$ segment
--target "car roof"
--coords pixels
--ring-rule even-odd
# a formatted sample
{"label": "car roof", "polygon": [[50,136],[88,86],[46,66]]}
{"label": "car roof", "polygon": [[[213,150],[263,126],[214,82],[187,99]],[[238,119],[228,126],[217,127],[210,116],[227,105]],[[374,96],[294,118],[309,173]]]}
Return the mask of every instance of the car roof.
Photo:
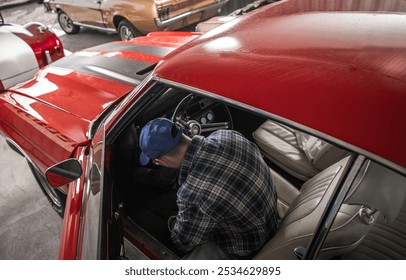
{"label": "car roof", "polygon": [[318,1],[291,0],[271,4],[216,28],[172,53],[155,69],[155,76],[225,97],[265,111],[300,128],[307,127],[312,131],[352,148],[360,149],[368,155],[390,164],[406,174],[406,149],[404,143],[406,136],[406,37],[404,33],[406,26],[406,13],[398,11],[406,8],[406,3],[394,0],[370,7],[362,0],[356,8],[347,1]]}

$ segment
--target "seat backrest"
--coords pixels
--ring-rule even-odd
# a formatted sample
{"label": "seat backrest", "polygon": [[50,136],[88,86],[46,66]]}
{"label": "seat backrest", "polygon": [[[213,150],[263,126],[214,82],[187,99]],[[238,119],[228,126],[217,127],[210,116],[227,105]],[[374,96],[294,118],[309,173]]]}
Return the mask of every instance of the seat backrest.
{"label": "seat backrest", "polygon": [[299,131],[294,130],[294,134],[295,134],[299,149],[301,149],[306,156],[309,163],[313,165],[318,171],[323,170],[328,167],[335,163],[349,154],[347,151],[343,150],[316,137]]}
{"label": "seat backrest", "polygon": [[299,189],[293,185],[283,177],[271,168],[270,168],[272,179],[273,184],[275,187],[277,195],[277,209],[279,217],[282,218],[285,216],[288,211],[290,206],[295,200],[299,196],[300,192]]}
{"label": "seat backrest", "polygon": [[387,223],[383,215],[380,216],[366,237],[357,248],[346,254],[341,258],[348,260],[362,259],[363,260],[371,259],[378,260],[387,260],[391,259],[396,260],[406,260],[406,199],[397,217],[392,223]]}
{"label": "seat backrest", "polygon": [[[309,180],[303,185],[299,194],[290,206],[286,214],[283,218],[277,232],[273,237],[256,255],[253,259],[298,259],[294,252],[296,248],[301,247],[306,248],[311,239],[325,208],[336,188],[345,166],[350,158],[346,157],[318,174]],[[329,258],[350,251],[359,244],[369,230],[371,226],[366,224],[358,217],[358,213],[363,205],[342,205],[332,226],[329,234],[319,255],[322,258]]]}
{"label": "seat backrest", "polygon": [[117,162],[121,165],[119,166],[133,165],[138,159],[135,154],[137,150],[138,144],[138,137],[137,128],[132,124],[123,131],[119,138],[116,142],[117,144],[117,155],[119,159]]}
{"label": "seat backrest", "polygon": [[265,157],[290,174],[299,179],[305,181],[309,179],[321,171],[348,155],[348,152],[326,142],[314,136],[301,132],[279,123],[273,121],[267,120],[257,130],[253,132],[253,138]]}

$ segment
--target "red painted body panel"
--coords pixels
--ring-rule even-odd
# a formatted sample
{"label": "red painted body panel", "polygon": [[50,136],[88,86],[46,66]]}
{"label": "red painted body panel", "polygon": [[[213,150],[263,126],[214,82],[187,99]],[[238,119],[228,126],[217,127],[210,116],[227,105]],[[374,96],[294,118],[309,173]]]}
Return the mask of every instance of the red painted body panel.
{"label": "red painted body panel", "polygon": [[[88,133],[91,123],[97,119],[109,106],[130,92],[136,86],[105,76],[98,76],[89,72],[85,72],[87,66],[83,65],[83,69],[72,69],[68,66],[61,67],[65,61],[77,59],[75,66],[80,65],[83,56],[91,56],[93,60],[109,58],[109,64],[116,64],[118,68],[125,61],[139,61],[144,62],[148,65],[156,63],[160,60],[162,56],[128,51],[124,48],[121,52],[99,49],[95,52],[91,49],[76,53],[57,62],[62,64],[54,64],[39,71],[34,79],[16,87],[0,96],[0,130],[3,135],[11,139],[26,152],[29,157],[42,172],[54,164],[72,156],[77,146],[86,145],[89,139]],[[152,34],[147,37],[137,38],[130,42],[119,42],[122,46],[151,46],[164,47],[166,52],[193,39],[200,34],[185,32],[175,36],[164,33]],[[135,62],[130,72],[136,72],[140,70]]]}
{"label": "red painted body panel", "polygon": [[[337,140],[351,148],[356,147],[393,163],[406,170],[406,149],[403,141],[406,137],[406,114],[404,110],[406,102],[406,19],[402,4],[395,6],[370,6],[378,12],[353,12],[352,8],[363,10],[364,0],[356,7],[349,1],[322,1],[290,0],[267,6],[215,29],[171,53],[159,65],[153,74],[157,77],[206,91],[265,111],[300,128],[304,126],[312,128],[318,133]],[[70,157],[80,158],[84,171],[87,163],[86,158],[91,139],[88,133],[90,125],[114,103],[127,95],[134,88],[133,84],[94,71],[85,64],[72,69],[62,60],[58,67],[48,67],[38,73],[36,79],[0,95],[0,131],[19,145],[42,171],[54,163]],[[80,179],[70,184],[66,206],[59,258],[64,259],[80,258],[83,242],[83,210],[87,207],[83,189],[85,177],[90,174],[84,174]],[[70,57],[71,61],[81,61],[81,57],[91,57],[96,62],[100,59],[111,58],[109,65],[134,65],[140,62],[150,65],[161,60],[161,55],[125,49],[112,51],[109,45],[82,51]],[[114,44],[169,48],[175,48],[200,35],[185,36],[177,33],[157,33],[129,42],[118,42]],[[107,133],[133,103],[128,102],[110,119],[106,126]],[[151,86],[145,83],[139,88],[133,101]],[[98,71],[108,72],[108,68],[97,67]],[[141,70],[135,66],[130,72]],[[341,9],[347,12],[333,12]]]}
{"label": "red painted body panel", "polygon": [[[100,48],[96,50],[93,48],[79,52],[39,71],[34,79],[18,86],[0,95],[0,132],[6,137],[12,140],[42,172],[54,164],[72,156],[81,160],[83,170],[86,171],[86,152],[90,144],[89,130],[92,123],[115,102],[133,90],[135,85],[120,80],[116,77],[93,72],[86,68],[86,57],[90,57],[94,63],[100,61],[98,70],[103,70],[111,64],[115,64],[116,69],[125,68],[125,65],[131,65],[130,72],[137,72],[141,66],[155,64],[162,58],[161,53],[166,53],[201,35],[194,33],[166,33],[159,33],[137,38],[130,42],[117,42],[117,47],[122,51],[113,50],[110,45],[105,45],[106,49]],[[83,204],[84,173],[80,179],[68,185],[61,188],[67,196],[59,254],[59,259],[76,259],[80,254],[82,234]],[[157,47],[153,50],[158,54],[142,53],[144,47]]]}
{"label": "red painted body panel", "polygon": [[37,70],[47,65],[64,57],[64,49],[61,42],[52,29],[40,23],[32,22],[23,26],[14,24],[5,23],[0,19],[0,34],[4,42],[2,50],[3,52],[0,61],[2,69],[0,73],[0,91],[1,91],[33,78]]}
{"label": "red painted body panel", "polygon": [[64,56],[64,49],[62,43],[59,39],[51,29],[47,28],[42,32],[37,29],[42,26],[36,23],[32,23],[24,26],[27,30],[33,34],[33,36],[28,36],[23,33],[16,33],[17,37],[18,36],[28,43],[33,50],[38,62],[40,69],[48,64],[45,54],[46,51],[48,51],[52,61],[56,61]]}
{"label": "red painted body panel", "polygon": [[[84,187],[83,183],[85,179],[83,173],[81,178],[70,184],[66,202],[65,211],[62,228],[59,252],[58,258],[61,259],[71,260],[76,259],[79,239],[80,228],[81,218],[82,202]],[[75,158],[81,159],[82,163],[82,169],[86,171],[86,165],[87,163],[85,153],[85,149],[78,149],[75,154]]]}
{"label": "red painted body panel", "polygon": [[[36,164],[38,168],[44,172],[50,166],[59,161],[70,157],[75,147],[81,142],[86,142],[86,136],[83,131],[89,126],[89,121],[79,121],[71,115],[67,114],[63,116],[59,114],[54,114],[57,110],[27,97],[9,92],[1,96],[0,105],[0,128],[3,135],[13,140],[19,147],[23,149],[29,158]],[[73,128],[68,125],[69,121],[76,124],[69,136],[56,128],[60,127],[64,127],[64,129]],[[41,112],[40,118],[36,113]],[[74,141],[72,135],[76,138]],[[66,121],[66,126],[63,125]]]}
{"label": "red painted body panel", "polygon": [[[329,6],[325,1],[312,1],[313,5],[299,0],[270,5],[213,30],[191,43],[170,54],[164,63],[160,64],[154,73],[160,77],[217,94],[263,110],[297,123],[314,129],[383,158],[405,168],[406,164],[406,148],[403,142],[406,137],[406,115],[404,111],[406,100],[406,37],[404,33],[406,26],[406,14],[385,12],[374,13],[352,12],[328,12],[335,9],[334,5]],[[312,7],[317,11],[307,12]]]}
{"label": "red painted body panel", "polygon": [[41,68],[49,64],[49,62],[46,56],[46,52],[50,53],[49,54],[49,59],[51,59],[51,62],[56,61],[65,56],[64,49],[62,43],[53,31],[53,30],[39,23],[32,22],[22,26],[14,24],[4,24],[4,28],[3,30],[11,32],[20,38],[30,46],[37,60],[39,67]]}
{"label": "red painted body panel", "polygon": [[152,32],[144,36],[135,38],[139,44],[156,45],[176,48],[195,38],[196,38],[203,34],[199,32],[181,32],[161,31]]}

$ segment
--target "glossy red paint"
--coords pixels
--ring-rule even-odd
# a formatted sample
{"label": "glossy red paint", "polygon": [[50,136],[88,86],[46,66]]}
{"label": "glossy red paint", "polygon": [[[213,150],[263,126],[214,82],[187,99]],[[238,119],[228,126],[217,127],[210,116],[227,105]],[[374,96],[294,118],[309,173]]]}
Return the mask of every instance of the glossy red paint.
{"label": "glossy red paint", "polygon": [[155,32],[151,32],[145,36],[138,37],[134,39],[138,44],[142,44],[162,46],[171,47],[176,48],[202,35],[202,33],[198,32],[182,32],[160,31]]}
{"label": "glossy red paint", "polygon": [[[86,72],[87,66],[79,64],[87,57],[96,61],[104,58],[110,64],[116,64],[119,69],[127,61],[147,62],[144,66],[157,63],[163,56],[146,54],[135,51],[126,51],[126,45],[130,50],[132,46],[151,46],[164,49],[164,54],[185,43],[197,37],[196,33],[185,32],[171,38],[164,32],[146,37],[141,37],[128,42],[119,42],[122,53],[109,49],[90,50],[83,52],[79,52],[63,59],[54,64],[39,71],[34,79],[18,86],[0,96],[0,130],[4,136],[13,139],[19,147],[26,151],[27,155],[43,173],[52,165],[64,159],[71,157],[77,147],[88,143],[90,125],[94,121],[115,102],[130,92],[136,85],[121,81],[107,75],[97,75],[97,72]],[[134,73],[140,70],[135,62],[129,72]],[[80,65],[78,69],[71,69],[68,65]],[[70,63],[73,59],[76,63]]]}
{"label": "glossy red paint", "polygon": [[298,1],[285,1],[265,7],[210,31],[193,42],[173,52],[157,67],[155,74],[159,77],[210,92],[274,114],[297,124],[306,126],[394,163],[404,169],[406,165],[406,148],[403,142],[406,137],[406,116],[404,112],[406,101],[406,39],[404,32],[406,25],[406,14],[401,12],[351,12],[344,3],[340,6],[326,1]]}
{"label": "glossy red paint", "polygon": [[[203,33],[193,32],[153,32],[144,36],[138,37],[133,39],[129,41],[124,41],[114,42],[111,44],[122,45],[131,45],[148,46],[149,48],[156,47],[163,47],[173,49],[190,41],[200,36]],[[139,52],[121,50],[115,53],[109,50],[101,51],[97,48],[95,49],[91,47],[89,48],[75,53],[75,55],[81,55],[79,54],[87,55],[110,56],[114,55],[114,56],[136,61],[143,61],[151,63],[156,63],[161,60],[162,56],[150,54]]]}
{"label": "glossy red paint", "polygon": [[[70,157],[77,145],[84,145],[88,140],[88,132],[91,122],[95,119],[113,102],[130,91],[133,87],[94,77],[88,77],[75,73],[59,76],[48,69],[42,78],[31,81],[19,88],[19,94],[12,92],[8,92],[1,98],[7,101],[0,113],[0,119],[7,128],[7,135],[13,139],[20,138],[17,142],[27,153],[32,160],[42,172],[57,162]],[[84,83],[72,83],[69,79],[72,75],[79,81]],[[8,127],[9,123],[13,123],[13,127]],[[93,84],[93,88],[86,83]],[[52,102],[54,106],[48,106]],[[15,111],[16,107],[21,108]]]}
{"label": "glossy red paint", "polygon": [[[124,51],[120,51],[120,53],[118,53],[114,56],[130,60],[139,61],[141,61],[154,64],[160,61],[161,57],[159,56],[149,54],[139,53],[136,55],[132,52]],[[76,55],[80,54],[89,55],[95,54],[100,55],[104,55],[106,56],[110,54],[110,52],[103,53],[98,51],[94,51],[90,49],[86,50],[85,50],[77,52]]]}
{"label": "glossy red paint", "polygon": [[14,33],[22,39],[27,42],[32,49],[36,57],[40,68],[48,65],[48,61],[44,52],[48,51],[50,56],[51,62],[56,61],[61,58],[65,56],[64,49],[62,43],[52,30],[40,24],[32,23],[24,27],[30,32],[31,32],[32,36],[30,36],[25,33]]}
{"label": "glossy red paint", "polygon": [[0,34],[4,42],[3,51],[0,61],[2,69],[0,77],[2,83],[0,91],[2,91],[33,78],[36,72],[41,68],[64,57],[64,49],[61,42],[52,29],[34,21],[23,26],[14,24],[4,23],[0,14]]}
{"label": "glossy red paint", "polygon": [[[21,147],[27,155],[37,166],[43,172],[58,159],[71,155],[73,150],[77,143],[67,136],[56,130],[52,125],[64,121],[73,121],[73,117],[67,114],[64,119],[57,116],[53,116],[54,109],[41,103],[35,101],[27,97],[8,92],[1,96],[2,108],[0,111],[0,127],[2,134],[11,139]],[[76,127],[87,127],[88,124],[81,123],[76,122]],[[43,110],[41,118],[36,116],[36,110]],[[82,135],[82,140],[86,139]],[[50,151],[48,147],[53,147]]]}
{"label": "glossy red paint", "polygon": [[[404,112],[406,73],[406,38],[403,34],[406,26],[406,17],[402,13],[379,12],[339,12],[337,7],[346,7],[343,1],[307,1],[291,0],[267,7],[215,29],[173,52],[160,64],[154,73],[156,77],[209,92],[272,114],[299,127],[306,126],[341,144],[359,148],[397,165],[406,171],[406,149],[402,143],[406,135],[406,116]],[[58,67],[50,66],[39,72],[35,79],[0,95],[0,130],[3,135],[13,140],[42,171],[57,162],[70,157],[79,158],[85,171],[88,151],[92,149],[89,131],[90,125],[115,103],[125,97],[134,89],[134,85],[115,76],[104,75],[110,65],[116,64],[120,67],[129,61],[133,72],[139,71],[135,64],[140,61],[149,65],[160,60],[160,56],[125,50],[121,51],[100,48],[87,49],[59,62]],[[69,185],[59,256],[60,260],[82,258],[83,234],[83,225],[86,221],[86,195],[83,188],[85,178],[89,178],[89,174],[83,174],[80,179]],[[122,46],[141,46],[175,48],[201,35],[195,34],[189,36],[154,33],[129,42],[113,43]],[[95,62],[109,58],[108,63],[89,70],[89,64],[73,64],[69,62],[82,61],[87,56]],[[153,81],[139,86],[133,100],[146,91]],[[118,112],[106,125],[107,132],[121,117]],[[120,108],[120,112],[125,112],[133,103],[129,102]],[[148,256],[155,257],[151,249]],[[102,76],[98,70],[105,70]]]}
{"label": "glossy red paint", "polygon": [[[81,178],[69,184],[69,189],[66,202],[65,211],[62,228],[61,235],[60,245],[58,257],[59,259],[72,260],[77,258],[79,239],[82,205],[83,191],[83,187],[84,173]],[[75,157],[81,159],[82,163],[82,169],[86,169],[86,158],[85,154],[86,152],[84,148],[79,148],[75,153]]]}
{"label": "glossy red paint", "polygon": [[65,56],[64,49],[62,43],[56,35],[53,30],[39,23],[32,22],[22,26],[14,24],[6,24],[2,25],[4,31],[12,33],[24,41],[28,45],[30,46],[37,60],[39,67],[41,68],[47,65],[51,62],[56,61]]}

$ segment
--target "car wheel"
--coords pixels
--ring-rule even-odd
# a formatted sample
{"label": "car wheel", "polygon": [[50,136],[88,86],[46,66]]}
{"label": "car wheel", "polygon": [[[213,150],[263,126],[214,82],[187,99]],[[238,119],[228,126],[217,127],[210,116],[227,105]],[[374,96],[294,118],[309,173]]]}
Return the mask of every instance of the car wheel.
{"label": "car wheel", "polygon": [[36,180],[40,186],[44,194],[45,194],[54,210],[58,213],[59,216],[63,218],[64,214],[65,207],[66,201],[66,195],[57,189],[49,185],[44,175],[39,172],[31,163],[28,163],[31,170]]}
{"label": "car wheel", "polygon": [[80,27],[74,24],[73,23],[69,16],[64,12],[63,11],[59,11],[58,14],[58,21],[60,26],[63,30],[65,32],[68,34],[75,34],[79,32],[80,28]]}
{"label": "car wheel", "polygon": [[130,22],[124,19],[122,20],[121,20],[118,26],[118,32],[121,40],[123,41],[127,41],[139,36],[142,35]]}

